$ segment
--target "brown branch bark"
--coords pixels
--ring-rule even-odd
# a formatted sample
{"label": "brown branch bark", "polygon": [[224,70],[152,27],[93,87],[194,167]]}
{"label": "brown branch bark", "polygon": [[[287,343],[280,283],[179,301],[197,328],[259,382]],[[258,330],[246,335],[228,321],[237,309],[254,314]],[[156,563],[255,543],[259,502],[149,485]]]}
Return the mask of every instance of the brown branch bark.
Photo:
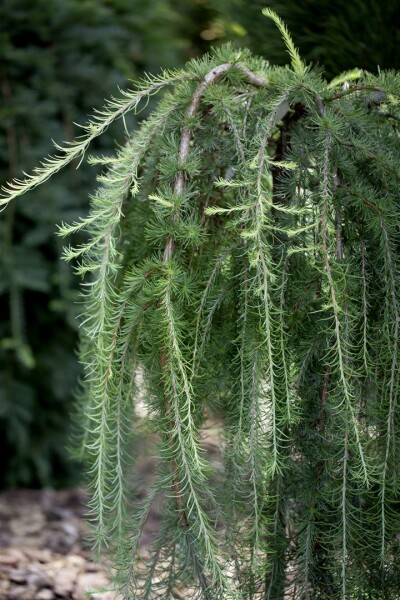
{"label": "brown branch bark", "polygon": [[333,96],[329,98],[324,98],[325,102],[330,102],[335,100],[340,99],[350,94],[360,91],[367,91],[380,93],[385,94],[387,93],[385,89],[381,87],[377,86],[356,85],[358,86],[352,86],[348,89],[338,93]]}

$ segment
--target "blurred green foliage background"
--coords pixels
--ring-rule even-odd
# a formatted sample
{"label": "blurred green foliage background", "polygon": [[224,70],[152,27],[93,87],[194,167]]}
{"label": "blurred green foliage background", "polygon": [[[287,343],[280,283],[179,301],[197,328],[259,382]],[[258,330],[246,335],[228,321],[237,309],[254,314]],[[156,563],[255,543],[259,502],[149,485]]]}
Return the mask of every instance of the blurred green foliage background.
{"label": "blurred green foliage background", "polygon": [[238,23],[242,30],[242,43],[248,47],[255,53],[264,56],[272,63],[281,65],[287,62],[278,31],[271,21],[260,18],[260,11],[267,5],[277,12],[284,20],[303,56],[307,61],[324,68],[325,75],[329,80],[339,73],[357,67],[376,73],[377,66],[387,69],[400,67],[400,0],[306,0],[252,0],[248,2],[241,0],[220,0],[221,11],[231,23]]}
{"label": "blurred green foliage background", "polygon": [[[388,0],[384,3],[371,0],[338,1],[312,0],[277,2],[260,0],[27,0],[0,0],[0,177],[3,182],[30,170],[52,150],[51,139],[58,142],[72,140],[79,132],[78,124],[107,98],[141,74],[179,66],[208,50],[211,45],[230,41],[239,46],[247,46],[272,62],[286,63],[286,56],[279,35],[272,23],[260,15],[262,7],[269,5],[285,19],[304,58],[316,64],[325,65],[327,78],[355,66],[372,70],[399,67],[400,0]],[[0,475],[0,486],[57,486],[70,484],[78,479],[78,468],[69,458],[66,448],[71,431],[71,418],[79,367],[75,354],[77,339],[76,316],[79,312],[79,282],[69,266],[60,261],[61,242],[55,235],[55,224],[74,220],[88,211],[88,195],[95,186],[96,169],[82,165],[79,170],[73,165],[40,189],[22,198],[0,216],[0,454],[4,462]],[[93,153],[111,154],[116,143],[124,143],[124,123],[117,123],[92,148]]]}

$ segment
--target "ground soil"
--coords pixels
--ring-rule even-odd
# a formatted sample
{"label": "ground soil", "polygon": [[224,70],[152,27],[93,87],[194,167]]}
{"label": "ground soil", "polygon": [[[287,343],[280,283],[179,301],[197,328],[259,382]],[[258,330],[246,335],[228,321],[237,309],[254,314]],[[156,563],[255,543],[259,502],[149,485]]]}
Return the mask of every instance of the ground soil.
{"label": "ground soil", "polygon": [[[0,492],[0,600],[121,600],[110,589],[110,573],[105,560],[96,561],[90,551],[87,539],[89,531],[86,519],[88,496],[82,489],[58,490],[16,490]],[[142,438],[140,456],[135,482],[135,494],[138,501],[145,495],[153,477],[155,468],[154,451],[154,437],[148,435]],[[221,466],[217,428],[210,426],[203,433],[203,443],[212,464],[218,470]],[[149,516],[142,537],[141,553],[146,553],[159,524],[159,508],[156,502]],[[185,592],[183,596],[177,591],[177,598],[188,597]]]}
{"label": "ground soil", "polygon": [[[106,565],[97,563],[92,558],[86,543],[87,527],[84,517],[87,499],[86,494],[80,490],[53,491],[17,490],[0,494],[0,599],[5,600],[82,600],[91,596],[85,595],[86,590],[105,588],[110,585]],[[95,596],[99,600],[113,600],[116,594],[106,592]]]}

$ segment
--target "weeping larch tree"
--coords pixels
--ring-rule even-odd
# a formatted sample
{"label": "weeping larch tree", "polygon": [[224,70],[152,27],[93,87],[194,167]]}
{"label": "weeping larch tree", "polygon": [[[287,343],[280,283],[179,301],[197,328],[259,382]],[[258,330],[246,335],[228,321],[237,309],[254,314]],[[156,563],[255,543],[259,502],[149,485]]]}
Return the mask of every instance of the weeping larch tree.
{"label": "weeping larch tree", "polygon": [[[263,11],[279,27],[290,56],[290,67],[275,67],[245,51],[224,47],[178,71],[150,77],[94,115],[78,140],[58,148],[35,172],[4,187],[2,205],[42,183],[73,160],[83,158],[91,142],[116,119],[145,105],[150,97],[164,90],[155,111],[113,156],[89,159],[104,166],[99,189],[92,195],[90,216],[58,228],[62,237],[84,229],[88,241],[76,248],[66,247],[65,257],[84,278],[80,354],[86,373],[80,401],[84,448],[90,456],[91,508],[95,546],[108,548],[116,566],[115,585],[124,598],[175,598],[178,592],[188,598],[229,599],[399,598],[400,433],[398,416],[400,299],[399,292],[400,75],[382,71],[376,76],[355,69],[328,83],[319,71],[304,64],[279,16],[267,9]],[[131,442],[139,373],[152,428],[158,433],[158,471],[146,498],[132,510],[130,482],[132,474]],[[223,472],[216,473],[201,445],[202,429],[209,414],[217,414],[222,422]],[[141,533],[155,498],[162,506],[159,532],[146,559],[139,554]]]}

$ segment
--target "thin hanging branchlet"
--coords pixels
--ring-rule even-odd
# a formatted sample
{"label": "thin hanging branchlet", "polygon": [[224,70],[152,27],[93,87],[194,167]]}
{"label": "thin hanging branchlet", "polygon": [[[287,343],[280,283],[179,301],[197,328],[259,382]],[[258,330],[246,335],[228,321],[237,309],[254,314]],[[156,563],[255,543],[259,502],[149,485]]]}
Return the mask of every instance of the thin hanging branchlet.
{"label": "thin hanging branchlet", "polygon": [[[194,348],[192,360],[193,368],[192,377],[197,373],[197,364],[203,354],[205,345],[208,338],[210,329],[212,324],[212,317],[220,302],[219,298],[216,299],[212,308],[208,310],[208,315],[204,319],[205,308],[210,291],[221,268],[224,261],[229,257],[235,246],[231,246],[222,253],[217,259],[205,286],[201,299],[196,321]],[[205,328],[200,329],[202,322],[205,323]],[[199,349],[199,338],[201,335],[202,341]]]}
{"label": "thin hanging branchlet", "polygon": [[257,466],[255,461],[256,451],[256,445],[258,445],[258,438],[260,425],[259,402],[258,359],[258,353],[255,352],[253,366],[251,373],[251,397],[250,417],[249,448],[249,453],[250,473],[249,477],[252,487],[252,498],[254,519],[251,532],[252,535],[251,554],[252,559],[249,567],[254,568],[254,561],[258,554],[260,547],[261,528],[259,520],[260,504],[258,496],[259,477],[257,475]]}
{"label": "thin hanging branchlet", "polygon": [[361,241],[361,266],[362,288],[362,299],[363,321],[363,362],[365,370],[365,374],[369,373],[368,361],[369,363],[368,342],[368,318],[367,313],[368,309],[367,292],[367,285],[366,262],[366,252],[365,243]]}
{"label": "thin hanging branchlet", "polygon": [[347,487],[349,451],[348,440],[348,427],[346,422],[346,429],[344,438],[343,467],[342,495],[341,502],[341,507],[342,515],[341,513],[342,533],[342,545],[341,560],[342,566],[341,570],[342,590],[342,598],[347,599],[347,572],[348,550],[347,517]]}
{"label": "thin hanging branchlet", "polygon": [[[334,318],[335,334],[337,353],[337,361],[344,400],[339,403],[338,410],[343,403],[345,407],[344,413],[345,429],[343,447],[342,470],[341,513],[341,536],[342,540],[341,557],[341,596],[343,600],[347,599],[347,572],[348,550],[347,514],[348,502],[349,435],[348,426],[349,419],[354,429],[355,437],[364,475],[365,483],[370,482],[365,461],[363,448],[361,446],[358,424],[354,413],[353,396],[350,391],[350,383],[348,379],[347,349],[348,343],[346,332],[342,335],[342,330],[347,328],[347,324],[341,325],[339,313],[339,308],[329,253],[328,230],[328,216],[329,178],[335,176],[330,169],[330,154],[332,150],[332,137],[329,129],[325,136],[324,150],[322,168],[321,195],[322,204],[321,213],[321,239],[325,273],[329,284],[331,307]],[[338,224],[336,211],[336,253],[338,263],[343,260],[343,253],[341,233]],[[344,305],[343,309],[345,322],[347,320],[347,312],[348,308]],[[345,339],[345,345],[341,340]]]}
{"label": "thin hanging branchlet", "polygon": [[[275,112],[269,118],[258,155],[256,186],[256,197],[254,207],[254,214],[253,229],[250,234],[253,242],[250,252],[255,252],[257,282],[262,302],[260,309],[262,315],[263,327],[265,334],[265,341],[267,348],[267,363],[269,392],[271,396],[272,460],[270,468],[271,477],[281,470],[281,461],[279,453],[277,406],[278,402],[276,383],[277,384],[275,343],[271,315],[272,296],[270,290],[272,284],[270,271],[271,261],[266,254],[267,247],[262,234],[268,227],[271,218],[266,212],[266,207],[271,210],[272,203],[266,197],[269,192],[265,191],[263,183],[265,161],[266,163],[265,150],[266,144],[276,122],[278,111],[283,105],[285,113],[288,109],[286,93],[284,94]],[[284,116],[281,110],[280,119]]]}
{"label": "thin hanging branchlet", "polygon": [[[3,187],[2,208],[18,196],[39,186],[72,161],[82,162],[92,141],[118,119],[124,120],[127,143],[112,156],[87,159],[102,168],[88,217],[58,227],[61,238],[79,233],[81,245],[65,248],[64,257],[83,279],[80,356],[86,373],[79,407],[91,497],[90,510],[95,547],[107,546],[115,562],[114,585],[125,600],[171,598],[179,594],[207,600],[263,600],[382,597],[398,598],[398,517],[400,436],[398,419],[400,306],[398,257],[400,78],[398,73],[349,71],[329,82],[303,62],[282,20],[267,8],[264,12],[280,29],[291,63],[286,67],[274,67],[245,51],[224,47],[178,71],[148,78],[95,113],[77,140],[61,147],[32,173]],[[132,495],[135,422],[148,422],[158,438],[155,480],[140,503]],[[204,447],[202,431],[215,418],[222,441],[217,469]],[[160,508],[160,528],[147,555],[141,551],[143,529],[156,501]],[[124,118],[129,113],[137,113],[158,93],[164,94],[150,116],[130,136]],[[147,417],[134,415],[139,396],[146,403]]]}
{"label": "thin hanging branchlet", "polygon": [[369,480],[369,476],[363,449],[361,443],[359,428],[355,414],[350,386],[346,372],[345,358],[344,354],[345,350],[342,343],[341,327],[339,313],[340,309],[336,297],[335,287],[329,255],[328,228],[328,209],[329,187],[329,160],[331,145],[331,134],[327,130],[325,141],[322,175],[321,188],[322,203],[321,212],[321,233],[325,272],[329,285],[331,305],[334,317],[338,367],[343,391],[343,401],[345,404],[353,427],[363,472],[364,481],[368,484]]}
{"label": "thin hanging branchlet", "polygon": [[387,478],[389,466],[389,456],[396,432],[395,431],[394,418],[397,401],[397,396],[399,388],[399,342],[400,312],[394,268],[394,262],[387,230],[384,222],[381,222],[381,226],[385,259],[385,263],[388,279],[388,289],[390,300],[390,305],[393,318],[393,337],[391,345],[392,359],[390,367],[390,371],[388,395],[388,411],[386,431],[386,444],[382,474],[381,505],[381,533],[382,537],[381,546],[381,561],[384,563],[386,552],[386,545],[385,541],[386,533],[386,494]]}
{"label": "thin hanging branchlet", "polygon": [[243,274],[243,313],[241,317],[242,321],[242,326],[240,334],[241,339],[239,355],[240,359],[240,402],[238,411],[239,413],[239,420],[237,428],[235,428],[235,436],[238,443],[241,444],[243,437],[243,430],[245,418],[245,408],[247,397],[245,383],[245,356],[247,336],[247,332],[249,313],[249,294],[247,277],[248,279],[248,270],[246,267]]}
{"label": "thin hanging branchlet", "polygon": [[280,327],[280,342],[282,361],[282,366],[284,382],[284,391],[286,399],[286,418],[289,425],[295,420],[295,415],[293,414],[292,401],[292,397],[293,393],[290,386],[290,374],[288,369],[287,346],[285,342],[286,335],[285,328],[285,293],[287,281],[287,273],[289,256],[286,256],[283,263],[279,311]]}
{"label": "thin hanging branchlet", "polygon": [[131,111],[135,112],[141,101],[156,93],[167,85],[176,83],[186,78],[191,78],[190,73],[164,72],[160,77],[150,77],[138,86],[139,90],[124,91],[121,99],[114,98],[108,102],[102,110],[98,110],[91,120],[83,127],[84,133],[81,137],[65,146],[54,143],[56,149],[63,154],[47,157],[41,166],[36,168],[33,175],[25,174],[26,178],[21,180],[15,179],[2,189],[4,193],[4,198],[0,199],[0,206],[6,206],[10,200],[39,186],[71,162],[77,159],[83,160],[84,156],[92,141],[103,133],[110,126],[112,122]]}
{"label": "thin hanging branchlet", "polygon": [[[119,339],[118,335],[124,314],[125,305],[118,307],[118,298],[112,282],[118,271],[115,235],[122,213],[122,205],[129,189],[137,176],[137,167],[143,154],[147,149],[157,127],[150,123],[150,134],[144,140],[139,137],[135,143],[127,146],[120,154],[121,160],[115,163],[107,179],[103,178],[103,185],[112,190],[111,215],[106,202],[103,210],[96,210],[96,221],[90,224],[96,228],[96,244],[99,248],[97,256],[90,242],[86,249],[83,267],[86,271],[97,272],[87,295],[87,315],[82,324],[88,340],[95,340],[94,351],[83,357],[87,376],[87,385],[90,385],[87,414],[91,423],[87,447],[95,458],[92,468],[94,485],[91,503],[92,513],[98,524],[96,536],[99,547],[108,536],[106,520],[113,526],[121,527],[121,519],[125,497],[121,460],[122,444],[121,414],[115,415],[109,404],[110,390],[110,381],[113,376],[116,346]],[[111,425],[114,418],[117,431],[115,437]],[[117,414],[121,405],[120,397],[116,402]],[[114,487],[116,491],[114,501],[111,491]],[[115,506],[117,510],[117,521],[114,514]],[[60,234],[65,235],[65,227]],[[107,520],[107,512],[111,516]],[[103,202],[105,198],[98,197]]]}
{"label": "thin hanging branchlet", "polygon": [[[116,349],[121,340],[119,335],[126,308],[126,300],[119,305],[119,298],[111,282],[117,275],[119,268],[116,262],[118,257],[113,237],[122,215],[122,206],[128,192],[137,193],[137,171],[140,161],[163,122],[160,118],[155,122],[151,119],[146,123],[145,136],[140,136],[119,153],[119,160],[114,162],[109,175],[101,178],[106,190],[111,188],[114,202],[111,206],[112,213],[103,196],[96,197],[94,217],[89,223],[95,230],[95,244],[91,240],[83,249],[84,261],[77,271],[95,272],[96,276],[85,295],[87,299],[86,317],[81,324],[88,339],[97,341],[94,350],[87,356],[82,356],[87,374],[87,385],[91,386],[88,406],[86,410],[90,422],[86,445],[95,458],[92,468],[94,485],[91,504],[92,513],[98,524],[96,537],[99,547],[108,536],[106,521],[121,530],[123,523],[125,497],[124,470],[122,464],[122,455],[125,436],[122,431],[129,428],[121,422],[125,419],[121,413],[122,392],[120,388],[115,402],[116,410],[110,407],[109,397],[116,394],[110,390],[117,378]],[[82,226],[78,224],[70,227],[63,226],[60,230],[62,237]],[[126,355],[126,345],[130,344],[130,331],[123,342],[124,352],[121,357]],[[67,261],[72,256],[68,252]],[[113,429],[112,418],[115,424]]]}

